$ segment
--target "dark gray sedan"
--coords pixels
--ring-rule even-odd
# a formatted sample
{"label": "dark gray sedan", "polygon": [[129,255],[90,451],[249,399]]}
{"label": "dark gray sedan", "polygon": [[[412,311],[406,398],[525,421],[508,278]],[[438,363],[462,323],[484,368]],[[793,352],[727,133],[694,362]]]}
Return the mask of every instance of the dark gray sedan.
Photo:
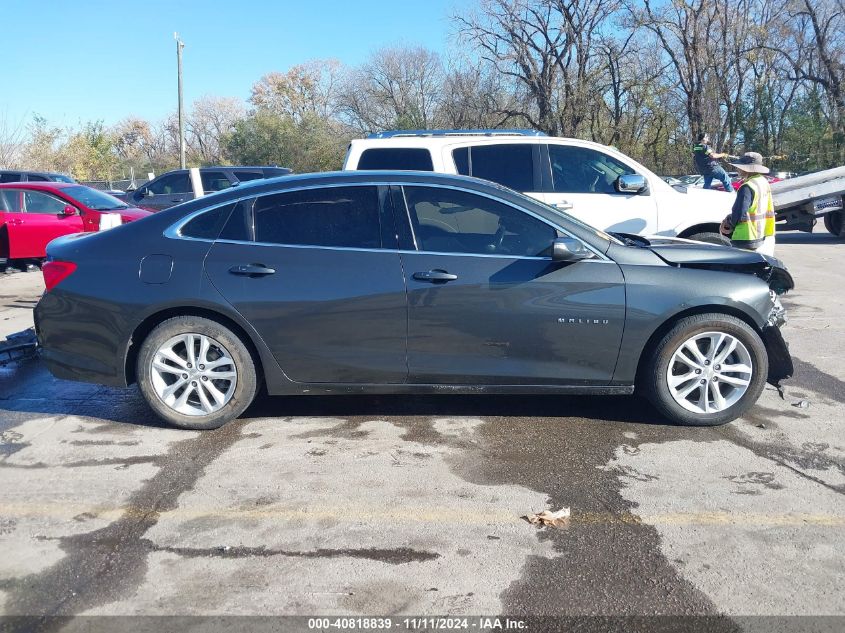
{"label": "dark gray sedan", "polygon": [[61,238],[50,244],[44,271],[47,288],[34,313],[45,362],[57,377],[120,386],[136,383],[152,409],[171,424],[192,429],[215,428],[243,413],[263,385],[269,394],[379,393],[539,393],[625,395],[641,390],[664,417],[686,425],[722,424],[739,416],[756,401],[765,384],[791,376],[792,364],[779,330],[784,315],[777,296],[794,286],[781,262],[752,252],[701,243],[604,234],[519,193],[481,180],[427,173],[379,171],[313,174],[258,181],[190,202],[109,231]]}

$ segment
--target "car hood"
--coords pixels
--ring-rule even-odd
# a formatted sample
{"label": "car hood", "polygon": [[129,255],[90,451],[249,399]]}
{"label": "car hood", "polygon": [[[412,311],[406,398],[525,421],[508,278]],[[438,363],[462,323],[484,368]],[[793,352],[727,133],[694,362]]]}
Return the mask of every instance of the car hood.
{"label": "car hood", "polygon": [[119,210],[123,223],[129,222],[153,215],[151,211],[146,210],[135,207],[129,207],[131,208]]}
{"label": "car hood", "polygon": [[645,237],[625,234],[624,237],[640,246],[651,251],[667,264],[681,268],[693,268],[752,274],[766,281],[772,290],[778,294],[782,294],[794,288],[794,281],[783,262],[776,258],[749,250],[700,242],[678,238],[654,237]]}

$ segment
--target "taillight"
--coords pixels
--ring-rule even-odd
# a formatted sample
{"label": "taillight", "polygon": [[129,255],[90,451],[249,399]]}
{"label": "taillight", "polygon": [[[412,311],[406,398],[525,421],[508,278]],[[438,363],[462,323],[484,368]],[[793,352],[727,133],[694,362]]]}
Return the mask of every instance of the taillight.
{"label": "taillight", "polygon": [[47,261],[42,266],[42,271],[45,282],[46,291],[49,292],[57,285],[73,273],[77,267],[75,263],[63,261]]}

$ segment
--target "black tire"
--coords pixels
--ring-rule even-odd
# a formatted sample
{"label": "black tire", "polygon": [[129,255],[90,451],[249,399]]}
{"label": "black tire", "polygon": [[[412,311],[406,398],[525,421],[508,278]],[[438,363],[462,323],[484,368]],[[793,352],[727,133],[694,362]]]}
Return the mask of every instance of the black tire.
{"label": "black tire", "polygon": [[[693,426],[712,426],[724,424],[741,416],[756,402],[764,388],[768,372],[768,357],[764,344],[755,330],[738,318],[728,315],[716,313],[709,313],[683,318],[674,325],[648,354],[639,377],[639,389],[664,418],[679,424]],[[691,412],[679,404],[671,394],[667,378],[669,365],[676,350],[691,337],[704,332],[716,332],[729,334],[739,340],[745,347],[750,355],[753,371],[747,390],[737,402],[722,411],[708,414]]]}
{"label": "black tire", "polygon": [[701,232],[688,236],[686,239],[703,242],[720,245],[730,246],[730,241],[719,233],[717,232]]}
{"label": "black tire", "polygon": [[[139,388],[144,398],[157,415],[170,424],[184,429],[201,430],[218,428],[241,415],[252,402],[257,392],[257,375],[255,363],[247,347],[238,335],[216,321],[196,316],[181,316],[166,320],[153,329],[142,343],[137,357],[136,374]],[[204,335],[220,343],[232,358],[237,377],[230,400],[218,410],[206,415],[185,415],[168,406],[156,393],[152,378],[152,363],[158,349],[173,337],[190,333]]]}
{"label": "black tire", "polygon": [[842,220],[845,218],[845,212],[839,211],[825,214],[823,218],[825,229],[833,235],[841,238],[845,238],[845,221]]}

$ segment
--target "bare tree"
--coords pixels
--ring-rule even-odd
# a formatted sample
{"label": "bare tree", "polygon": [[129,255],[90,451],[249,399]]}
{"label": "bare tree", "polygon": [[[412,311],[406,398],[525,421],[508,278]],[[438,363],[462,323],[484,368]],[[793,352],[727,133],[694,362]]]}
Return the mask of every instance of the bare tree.
{"label": "bare tree", "polygon": [[23,119],[14,121],[7,111],[3,111],[0,115],[0,168],[10,168],[18,166],[20,163],[26,139],[26,127]]}
{"label": "bare tree", "polygon": [[715,97],[717,75],[724,71],[723,57],[715,51],[714,41],[722,25],[717,5],[709,0],[699,0],[671,2],[658,5],[652,0],[643,0],[641,5],[630,1],[628,6],[636,28],[641,28],[653,33],[669,60],[678,82],[678,86],[684,101],[688,124],[692,135],[721,128],[718,104]]}
{"label": "bare tree", "polygon": [[243,102],[236,98],[204,96],[193,103],[191,111],[187,119],[186,131],[187,143],[193,159],[203,164],[220,164],[223,160],[223,154],[221,146],[221,139],[233,130],[236,123],[245,117],[246,112]]}
{"label": "bare tree", "polygon": [[483,59],[493,65],[499,73],[515,80],[526,94],[521,106],[506,113],[526,119],[532,126],[553,134],[577,135],[596,96],[595,83],[604,70],[602,52],[594,44],[608,28],[620,5],[617,0],[482,0],[479,12],[454,16],[462,35],[477,47]]}
{"label": "bare tree", "polygon": [[793,80],[806,82],[819,87],[827,97],[829,108],[828,116],[833,128],[841,134],[845,133],[845,50],[845,0],[787,0],[783,8],[787,19],[783,31],[793,45],[772,47],[782,54],[791,68]]}
{"label": "bare tree", "polygon": [[289,116],[299,123],[305,116],[314,115],[327,119],[333,117],[336,112],[339,83],[343,68],[340,62],[334,59],[315,59],[292,67],[285,73],[273,72],[265,75],[253,85],[250,101],[257,109],[271,112],[281,116]]}
{"label": "bare tree", "polygon": [[409,129],[434,127],[437,122],[438,111],[443,92],[444,71],[439,55],[422,47],[389,47],[377,51],[362,65],[349,73],[339,96],[341,114],[353,127],[362,131],[384,130],[392,128]]}

